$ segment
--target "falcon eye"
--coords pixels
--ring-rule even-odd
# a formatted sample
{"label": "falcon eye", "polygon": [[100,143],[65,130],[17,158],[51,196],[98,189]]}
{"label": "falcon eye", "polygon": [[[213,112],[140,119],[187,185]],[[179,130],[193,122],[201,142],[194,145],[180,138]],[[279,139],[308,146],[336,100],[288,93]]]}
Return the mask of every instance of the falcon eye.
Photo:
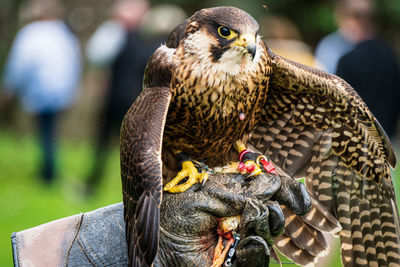
{"label": "falcon eye", "polygon": [[233,37],[234,37],[235,33],[231,30],[228,28],[224,26],[220,26],[218,29],[218,32],[220,36],[224,38],[229,39]]}

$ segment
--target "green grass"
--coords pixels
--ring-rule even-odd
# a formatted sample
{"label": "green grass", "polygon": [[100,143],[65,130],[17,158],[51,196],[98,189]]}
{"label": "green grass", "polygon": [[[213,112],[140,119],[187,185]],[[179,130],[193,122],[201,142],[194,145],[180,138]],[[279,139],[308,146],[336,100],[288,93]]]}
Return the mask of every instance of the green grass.
{"label": "green grass", "polygon": [[58,166],[59,174],[55,183],[49,186],[41,182],[37,169],[40,153],[38,145],[34,136],[19,136],[11,132],[0,132],[0,242],[0,266],[12,266],[11,242],[10,237],[12,232],[30,228],[50,221],[79,213],[89,211],[104,206],[122,201],[121,186],[119,170],[119,158],[118,147],[113,148],[109,157],[104,176],[97,192],[92,197],[86,197],[83,190],[84,180],[91,166],[93,152],[91,146],[84,142],[76,142],[61,140],[58,150]]}

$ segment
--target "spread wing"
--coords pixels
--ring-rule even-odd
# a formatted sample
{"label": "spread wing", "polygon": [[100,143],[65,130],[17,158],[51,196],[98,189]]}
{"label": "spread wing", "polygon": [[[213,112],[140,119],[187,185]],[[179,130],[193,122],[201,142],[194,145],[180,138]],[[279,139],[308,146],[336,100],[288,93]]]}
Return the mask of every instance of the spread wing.
{"label": "spread wing", "polygon": [[144,81],[144,89],[124,118],[121,130],[121,172],[124,208],[124,215],[126,226],[126,236],[130,266],[151,266],[158,250],[160,205],[162,198],[162,168],[161,153],[162,139],[166,117],[171,97],[169,85],[171,74],[171,65],[170,56],[173,51],[169,51],[168,47],[162,46],[154,53],[147,66]]}
{"label": "spread wing", "polygon": [[304,265],[313,262],[320,251],[313,249],[316,244],[327,248],[319,230],[334,229],[336,217],[342,228],[339,233],[341,241],[342,262],[346,266],[387,266],[391,264],[400,264],[399,235],[399,219],[389,165],[395,166],[396,159],[389,141],[382,128],[358,95],[348,84],[338,77],[287,60],[269,51],[272,62],[272,74],[269,87],[267,104],[263,114],[263,120],[252,133],[248,146],[266,155],[277,165],[290,175],[296,178],[305,177],[307,187],[313,198],[313,210],[308,215],[301,217],[286,211],[286,232],[275,244],[285,254],[296,262]]}

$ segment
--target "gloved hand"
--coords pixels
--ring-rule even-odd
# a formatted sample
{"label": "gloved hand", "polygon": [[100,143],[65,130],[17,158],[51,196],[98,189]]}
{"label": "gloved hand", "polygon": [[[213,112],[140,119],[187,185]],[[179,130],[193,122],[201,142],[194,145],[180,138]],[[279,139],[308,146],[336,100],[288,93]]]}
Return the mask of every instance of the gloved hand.
{"label": "gloved hand", "polygon": [[[237,246],[235,256],[232,262],[234,266],[268,266],[270,253],[268,246],[272,245],[272,237],[280,234],[284,227],[284,216],[279,201],[285,200],[285,194],[290,199],[296,199],[304,202],[308,197],[307,192],[302,190],[297,182],[293,183],[285,181],[280,177],[274,174],[263,173],[255,177],[245,179],[245,175],[235,174],[218,173],[211,175],[202,188],[196,191],[196,186],[180,194],[174,194],[164,193],[161,206],[160,229],[160,247],[153,266],[211,266],[218,237],[217,230],[219,218],[241,215],[240,223],[235,231],[240,234],[240,241]],[[286,205],[291,205],[293,201],[287,201]],[[271,200],[274,196],[278,196],[275,201]],[[288,208],[296,210],[297,206],[292,207]]]}

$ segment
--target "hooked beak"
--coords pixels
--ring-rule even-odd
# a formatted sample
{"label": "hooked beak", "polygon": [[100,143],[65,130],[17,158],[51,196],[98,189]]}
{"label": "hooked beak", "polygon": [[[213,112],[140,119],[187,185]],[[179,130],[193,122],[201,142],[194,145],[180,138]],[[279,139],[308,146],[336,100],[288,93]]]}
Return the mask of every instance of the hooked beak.
{"label": "hooked beak", "polygon": [[247,46],[246,47],[247,51],[248,51],[252,58],[253,59],[254,59],[256,52],[256,46],[255,44],[251,44]]}
{"label": "hooked beak", "polygon": [[254,59],[256,52],[256,36],[253,34],[241,34],[239,38],[233,43],[233,45],[238,46],[245,48],[250,55],[251,55],[252,59]]}

